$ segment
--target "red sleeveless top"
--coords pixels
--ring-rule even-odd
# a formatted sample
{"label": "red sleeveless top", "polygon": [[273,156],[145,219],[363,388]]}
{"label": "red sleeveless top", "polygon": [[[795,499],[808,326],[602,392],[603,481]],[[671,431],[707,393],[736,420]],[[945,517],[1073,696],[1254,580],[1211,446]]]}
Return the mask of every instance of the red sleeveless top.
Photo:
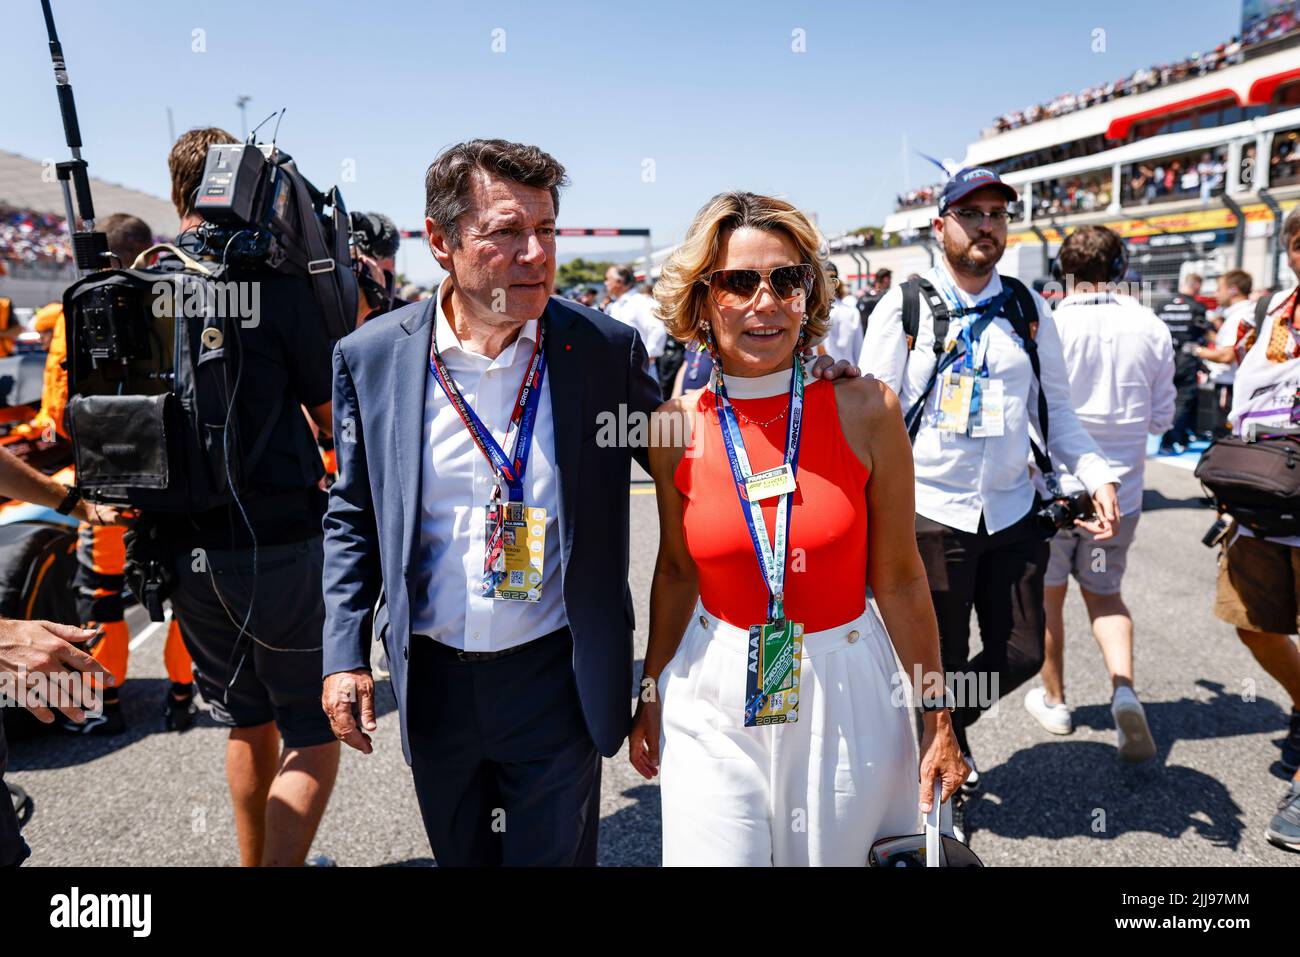
{"label": "red sleeveless top", "polygon": [[[834,384],[820,379],[806,386],[796,488],[790,503],[789,547],[785,580],[785,615],[811,632],[836,627],[857,618],[865,610],[867,549],[866,485],[870,474],[847,443],[840,426]],[[697,567],[701,602],[711,615],[744,629],[766,621],[768,592],[738,496],[722,437],[713,388],[706,387],[697,402],[692,443],[675,471],[675,485],[684,497],[683,526],[685,544]],[[765,398],[731,398],[753,473],[782,465],[788,426],[788,391]],[[761,502],[770,544],[774,536],[778,497]]]}

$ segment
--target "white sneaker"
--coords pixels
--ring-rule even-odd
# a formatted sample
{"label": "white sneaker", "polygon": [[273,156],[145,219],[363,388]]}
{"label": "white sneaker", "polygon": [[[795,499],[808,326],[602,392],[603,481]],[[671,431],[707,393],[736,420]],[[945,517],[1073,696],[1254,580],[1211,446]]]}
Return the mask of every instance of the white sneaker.
{"label": "white sneaker", "polygon": [[1053,705],[1046,704],[1045,689],[1038,687],[1028,692],[1023,700],[1025,708],[1047,732],[1059,735],[1069,735],[1073,731],[1071,710],[1064,702]]}
{"label": "white sneaker", "polygon": [[1127,763],[1140,763],[1151,759],[1156,753],[1156,747],[1149,728],[1143,707],[1133,690],[1127,686],[1121,686],[1114,692],[1111,709],[1117,730],[1119,759]]}
{"label": "white sneaker", "polygon": [[962,757],[970,769],[968,776],[961,786],[960,790],[965,794],[973,794],[979,790],[980,786],[980,776],[973,758],[970,754],[966,754]]}

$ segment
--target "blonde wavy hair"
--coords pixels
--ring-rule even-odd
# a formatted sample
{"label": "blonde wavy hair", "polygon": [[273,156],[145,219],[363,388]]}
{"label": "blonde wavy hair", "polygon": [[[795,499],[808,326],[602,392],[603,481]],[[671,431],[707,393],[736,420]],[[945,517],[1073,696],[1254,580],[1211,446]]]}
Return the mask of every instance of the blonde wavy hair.
{"label": "blonde wavy hair", "polygon": [[815,267],[817,277],[805,307],[806,329],[804,342],[814,342],[826,336],[829,326],[828,316],[834,293],[820,253],[822,242],[819,233],[803,213],[784,200],[750,192],[731,191],[717,194],[697,213],[683,241],[668,258],[654,287],[661,317],[671,335],[685,343],[705,344],[701,330],[708,321],[710,306],[708,286],[702,282],[714,269],[725,237],[739,228],[748,228],[778,232],[789,238],[798,251],[800,260]]}

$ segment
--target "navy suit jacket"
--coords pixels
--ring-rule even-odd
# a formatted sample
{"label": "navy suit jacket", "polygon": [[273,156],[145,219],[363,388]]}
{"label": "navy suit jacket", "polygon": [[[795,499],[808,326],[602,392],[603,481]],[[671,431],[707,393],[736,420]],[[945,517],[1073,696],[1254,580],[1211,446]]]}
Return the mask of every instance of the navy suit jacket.
{"label": "navy suit jacket", "polygon": [[[408,687],[407,668],[411,638],[412,581],[418,580],[420,504],[424,409],[436,296],[375,318],[338,342],[334,350],[333,417],[339,476],[331,490],[324,526],[324,674],[369,667],[372,634],[385,644],[399,712],[404,754],[409,764],[408,701],[422,689]],[[558,526],[564,605],[573,640],[573,669],[586,725],[600,753],[614,755],[629,731],[631,715],[634,612],[628,585],[630,464],[633,457],[647,466],[647,448],[596,442],[601,411],[650,414],[660,402],[659,387],[644,370],[647,354],[635,330],[594,310],[554,297],[545,309],[547,374],[550,386],[560,504]]]}

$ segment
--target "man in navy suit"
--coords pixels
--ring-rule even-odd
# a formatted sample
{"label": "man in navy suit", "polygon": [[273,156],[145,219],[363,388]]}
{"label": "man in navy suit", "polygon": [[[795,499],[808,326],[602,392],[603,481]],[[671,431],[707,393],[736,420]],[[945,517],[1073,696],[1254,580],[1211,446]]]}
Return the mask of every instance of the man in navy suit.
{"label": "man in navy suit", "polygon": [[630,462],[646,450],[596,441],[598,412],[623,408],[648,417],[660,401],[658,386],[645,372],[646,353],[634,330],[586,307],[552,297],[555,275],[555,218],[565,169],[538,147],[480,139],[449,148],[432,163],[426,179],[426,231],[431,250],[449,276],[432,297],[371,321],[336,345],[334,400],[339,471],[325,521],[325,708],[341,741],[368,754],[375,723],[369,656],[372,628],[386,647],[404,742],[430,844],[440,864],[595,864],[601,755],[615,755],[630,726],[633,611],[627,581]]}

